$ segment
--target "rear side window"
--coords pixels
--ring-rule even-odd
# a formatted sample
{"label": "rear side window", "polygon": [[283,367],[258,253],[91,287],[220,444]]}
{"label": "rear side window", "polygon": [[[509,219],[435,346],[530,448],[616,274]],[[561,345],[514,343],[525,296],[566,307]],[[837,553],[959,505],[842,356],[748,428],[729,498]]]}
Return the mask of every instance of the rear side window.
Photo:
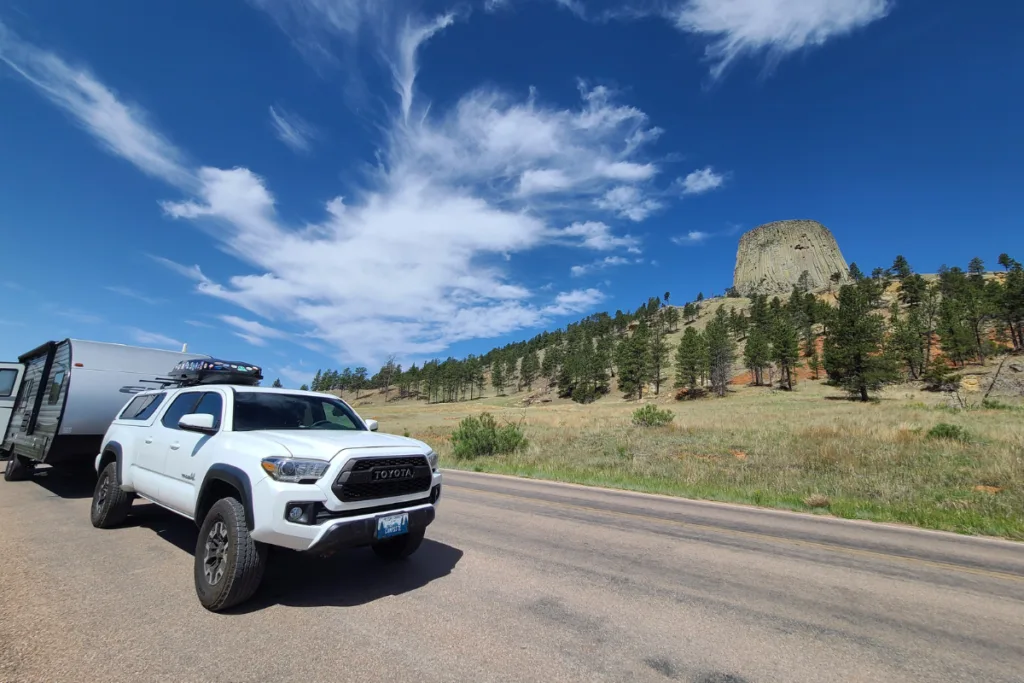
{"label": "rear side window", "polygon": [[191,392],[178,395],[169,406],[161,419],[161,423],[165,428],[179,430],[178,422],[182,416],[191,413],[202,395],[200,392]]}
{"label": "rear side window", "polygon": [[119,417],[123,420],[148,420],[156,411],[167,394],[162,393],[139,396],[135,397],[126,407]]}
{"label": "rear side window", "polygon": [[18,373],[17,369],[0,369],[0,398],[6,398],[11,396],[14,392],[14,386]]}

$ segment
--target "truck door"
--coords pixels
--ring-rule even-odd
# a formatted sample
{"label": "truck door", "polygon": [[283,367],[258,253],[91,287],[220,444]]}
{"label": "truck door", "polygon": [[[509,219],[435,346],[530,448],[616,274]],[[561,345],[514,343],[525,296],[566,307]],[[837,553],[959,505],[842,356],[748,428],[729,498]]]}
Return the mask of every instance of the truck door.
{"label": "truck door", "polygon": [[6,434],[24,371],[24,366],[19,363],[0,363],[0,443],[2,443]]}

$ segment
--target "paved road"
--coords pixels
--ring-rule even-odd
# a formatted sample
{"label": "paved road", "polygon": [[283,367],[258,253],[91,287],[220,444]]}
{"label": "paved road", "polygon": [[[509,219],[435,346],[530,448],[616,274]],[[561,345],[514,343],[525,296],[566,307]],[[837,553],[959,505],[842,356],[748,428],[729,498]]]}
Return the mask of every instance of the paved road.
{"label": "paved road", "polygon": [[868,681],[1024,681],[1024,545],[740,508],[451,472],[440,516],[419,553],[403,567],[382,565],[365,549],[320,562],[281,555],[254,602],[232,614],[208,614],[195,600],[191,574],[195,527],[152,506],[137,503],[130,527],[97,531],[87,521],[91,488],[51,474],[29,482],[0,484],[0,681],[374,681],[587,681],[680,681],[696,683]]}

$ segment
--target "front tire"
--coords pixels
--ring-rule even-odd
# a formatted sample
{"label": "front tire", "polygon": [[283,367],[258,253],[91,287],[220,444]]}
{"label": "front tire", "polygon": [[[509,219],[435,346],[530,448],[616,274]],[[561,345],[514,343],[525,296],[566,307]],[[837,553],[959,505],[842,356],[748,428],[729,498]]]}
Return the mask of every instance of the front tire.
{"label": "front tire", "polygon": [[410,531],[403,535],[373,544],[372,548],[378,557],[387,561],[398,561],[409,557],[420,547],[425,535],[425,529]]}
{"label": "front tire", "polygon": [[195,553],[194,578],[197,595],[202,605],[210,611],[220,611],[239,604],[249,599],[259,587],[265,570],[267,553],[266,546],[253,540],[247,527],[245,511],[241,503],[233,498],[224,498],[217,501],[210,509],[201,526]]}
{"label": "front tire", "polygon": [[4,476],[4,481],[21,481],[30,479],[34,470],[34,464],[29,460],[21,456],[10,453],[5,467]]}
{"label": "front tire", "polygon": [[117,476],[117,464],[114,460],[105,466],[98,478],[94,491],[91,509],[91,522],[95,528],[111,528],[122,524],[129,515],[132,502],[132,496],[121,489]]}

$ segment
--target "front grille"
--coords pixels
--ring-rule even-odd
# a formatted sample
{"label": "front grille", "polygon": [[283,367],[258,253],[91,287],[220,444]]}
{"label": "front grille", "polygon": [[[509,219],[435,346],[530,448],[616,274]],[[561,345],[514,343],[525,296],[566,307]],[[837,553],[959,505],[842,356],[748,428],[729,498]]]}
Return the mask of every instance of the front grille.
{"label": "front grille", "polygon": [[[432,473],[425,456],[412,456],[410,457],[375,458],[359,459],[346,463],[332,487],[333,492],[342,502],[373,500],[414,494],[428,491],[432,480]],[[393,467],[412,467],[414,476],[410,479],[373,481],[371,471],[375,468],[391,468]]]}

